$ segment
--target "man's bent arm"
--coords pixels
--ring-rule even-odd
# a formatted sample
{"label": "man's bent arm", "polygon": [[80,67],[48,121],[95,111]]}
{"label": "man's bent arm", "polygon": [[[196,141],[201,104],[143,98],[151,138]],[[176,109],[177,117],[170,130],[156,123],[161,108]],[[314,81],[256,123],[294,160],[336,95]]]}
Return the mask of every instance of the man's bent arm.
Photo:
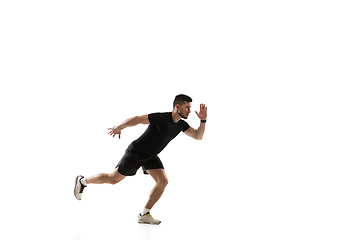
{"label": "man's bent arm", "polygon": [[199,128],[196,131],[195,129],[191,127],[187,130],[184,133],[191,137],[195,139],[200,140],[202,139],[205,131],[205,124],[207,117],[207,107],[204,105],[206,104],[200,104],[200,111],[199,113],[195,111],[196,115],[198,116],[201,121]]}
{"label": "man's bent arm", "polygon": [[200,125],[198,129],[197,130],[197,135],[199,140],[200,140],[202,139],[205,132],[205,129],[206,123],[200,123]]}
{"label": "man's bent arm", "polygon": [[184,133],[189,136],[197,140],[201,140],[202,139],[205,132],[205,129],[206,123],[200,123],[200,125],[198,129],[197,130],[191,127],[187,130]]}

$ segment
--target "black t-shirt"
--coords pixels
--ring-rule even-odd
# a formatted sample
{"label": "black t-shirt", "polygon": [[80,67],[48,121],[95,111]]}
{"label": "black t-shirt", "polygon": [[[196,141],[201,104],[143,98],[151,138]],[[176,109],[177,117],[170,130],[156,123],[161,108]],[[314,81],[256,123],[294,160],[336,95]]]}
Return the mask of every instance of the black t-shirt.
{"label": "black t-shirt", "polygon": [[167,113],[153,113],[148,115],[148,117],[150,124],[145,132],[136,140],[131,143],[128,148],[127,151],[136,153],[145,156],[154,156],[161,152],[173,138],[174,138],[182,131],[186,131],[190,127],[188,123],[181,119],[181,120],[174,124],[171,111]]}

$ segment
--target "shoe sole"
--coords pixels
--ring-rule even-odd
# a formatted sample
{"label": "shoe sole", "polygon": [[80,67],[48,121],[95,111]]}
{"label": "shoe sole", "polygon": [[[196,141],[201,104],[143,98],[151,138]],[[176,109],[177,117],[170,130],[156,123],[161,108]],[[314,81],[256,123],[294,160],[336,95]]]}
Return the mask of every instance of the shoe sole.
{"label": "shoe sole", "polygon": [[78,199],[76,195],[76,187],[79,181],[77,180],[81,177],[79,176],[77,176],[75,180],[74,194],[74,195],[77,200],[81,200],[82,199]]}
{"label": "shoe sole", "polygon": [[154,225],[160,225],[161,222],[160,222],[157,224],[145,222],[140,222],[138,221],[139,224],[143,224]]}

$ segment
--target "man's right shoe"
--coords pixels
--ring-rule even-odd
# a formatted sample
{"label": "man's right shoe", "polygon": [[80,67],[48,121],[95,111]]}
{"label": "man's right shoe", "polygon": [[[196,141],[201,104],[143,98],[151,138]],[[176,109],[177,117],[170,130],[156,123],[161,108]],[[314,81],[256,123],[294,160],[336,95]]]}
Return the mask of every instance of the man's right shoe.
{"label": "man's right shoe", "polygon": [[74,194],[77,199],[80,200],[82,199],[82,195],[83,191],[86,186],[81,183],[80,180],[85,177],[84,176],[78,175],[75,180],[75,183]]}
{"label": "man's right shoe", "polygon": [[153,218],[150,214],[150,212],[148,212],[144,215],[139,214],[138,221],[138,223],[142,223],[149,224],[158,225],[162,222],[158,220]]}

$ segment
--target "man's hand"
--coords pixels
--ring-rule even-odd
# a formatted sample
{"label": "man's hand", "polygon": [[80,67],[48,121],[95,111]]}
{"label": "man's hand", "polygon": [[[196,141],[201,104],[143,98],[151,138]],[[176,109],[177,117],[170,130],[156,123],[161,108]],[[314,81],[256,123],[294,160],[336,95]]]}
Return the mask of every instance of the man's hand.
{"label": "man's hand", "polygon": [[112,128],[108,128],[110,136],[114,137],[118,134],[119,134],[119,138],[120,140],[121,130],[122,130],[128,127],[137,126],[135,125],[142,124],[150,124],[147,113],[146,115],[138,116],[133,117],[126,120],[121,124]]}
{"label": "man's hand", "polygon": [[120,138],[121,132],[121,128],[118,126],[114,126],[113,128],[109,128],[107,129],[111,131],[107,134],[109,134],[114,138],[118,133],[119,135],[119,140]]}
{"label": "man's hand", "polygon": [[205,104],[200,104],[200,112],[199,114],[196,110],[195,112],[200,119],[201,120],[206,120],[207,118],[207,106],[206,108]]}

